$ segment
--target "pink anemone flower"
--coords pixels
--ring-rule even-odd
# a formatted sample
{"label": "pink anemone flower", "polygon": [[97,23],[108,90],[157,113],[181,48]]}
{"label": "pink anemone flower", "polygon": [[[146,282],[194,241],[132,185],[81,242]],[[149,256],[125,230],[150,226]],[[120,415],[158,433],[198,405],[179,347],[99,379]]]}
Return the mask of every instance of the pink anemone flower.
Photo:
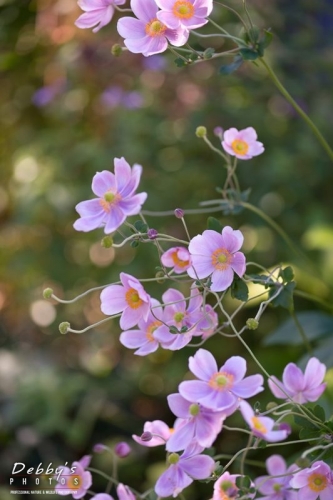
{"label": "pink anemone flower", "polygon": [[191,265],[191,258],[188,250],[184,247],[173,247],[168,250],[162,254],[161,259],[162,264],[166,267],[173,268],[173,273],[180,274],[187,270]]}
{"label": "pink anemone flower", "polygon": [[223,137],[222,145],[225,151],[231,155],[243,160],[248,160],[255,156],[259,155],[264,152],[264,148],[262,143],[257,140],[257,134],[253,127],[249,127],[240,131],[235,128],[231,128],[225,131]]}
{"label": "pink anemone flower", "polygon": [[248,424],[254,436],[255,436],[269,442],[277,442],[286,439],[290,433],[289,428],[287,429],[281,428],[277,430],[273,430],[275,425],[275,421],[269,417],[261,416],[256,415],[250,405],[245,401],[240,401],[240,410],[244,419]]}
{"label": "pink anemone flower", "polygon": [[92,456],[86,455],[78,461],[73,462],[71,468],[63,467],[60,474],[55,477],[58,483],[55,487],[55,490],[58,495],[64,496],[71,495],[76,500],[83,498],[92,484],[92,474],[84,469],[89,466]]}
{"label": "pink anemone flower", "polygon": [[171,29],[176,29],[180,27],[187,29],[193,29],[198,28],[204,25],[209,21],[205,18],[213,11],[213,0],[156,0],[156,4],[162,9],[157,14],[158,19]]}
{"label": "pink anemone flower", "polygon": [[166,443],[174,431],[174,429],[170,428],[166,423],[160,420],[156,420],[151,422],[149,421],[146,422],[143,429],[144,433],[142,434],[151,434],[151,439],[145,440],[142,439],[142,436],[132,435],[132,438],[139,444],[148,447],[153,447],[163,445]]}
{"label": "pink anemone flower", "polygon": [[331,500],[333,497],[333,486],[332,475],[333,473],[329,465],[322,461],[317,461],[312,464],[312,466],[294,474],[294,476],[290,482],[290,486],[299,490],[297,498],[304,500]]}
{"label": "pink anemone flower", "polygon": [[194,279],[200,278],[205,278],[211,275],[211,290],[216,292],[226,290],[232,283],[234,276],[234,271],[240,278],[244,275],[246,267],[245,257],[243,253],[238,251],[242,246],[244,238],[242,234],[239,230],[233,230],[229,225],[223,228],[221,235],[213,230],[205,230],[202,235],[195,236],[190,242],[189,247],[189,251],[191,255],[192,265],[187,271],[190,277]]}
{"label": "pink anemone flower", "polygon": [[112,285],[105,288],[101,294],[101,309],[104,314],[109,315],[113,315],[122,312],[122,315],[120,319],[120,327],[124,330],[131,328],[137,324],[141,319],[147,320],[150,309],[150,297],[145,291],[140,282],[135,278],[125,273],[120,273],[120,278],[122,285]]}
{"label": "pink anemone flower", "polygon": [[78,3],[79,7],[85,12],[79,16],[75,23],[78,28],[83,29],[91,28],[96,26],[93,30],[95,33],[110,22],[114,14],[115,9],[114,5],[123,5],[126,0],[79,0]]}
{"label": "pink anemone flower", "polygon": [[186,43],[189,35],[188,31],[182,28],[174,29],[170,29],[157,18],[158,8],[154,0],[131,0],[131,7],[137,18],[129,17],[123,17],[118,21],[117,28],[119,33],[125,40],[124,42],[129,51],[136,53],[141,53],[145,56],[148,56],[163,52],[168,48],[168,42],[175,46],[181,46]]}
{"label": "pink anemone flower", "polygon": [[99,197],[91,200],[81,202],[75,206],[80,217],[74,224],[74,228],[79,231],[87,232],[103,226],[106,234],[113,232],[120,227],[128,216],[138,214],[147,197],[147,193],[134,194],[137,188],[141,177],[142,169],[141,165],[134,165],[132,169],[124,158],[114,158],[115,174],[108,171],[98,172],[94,177],[92,183],[92,191]]}

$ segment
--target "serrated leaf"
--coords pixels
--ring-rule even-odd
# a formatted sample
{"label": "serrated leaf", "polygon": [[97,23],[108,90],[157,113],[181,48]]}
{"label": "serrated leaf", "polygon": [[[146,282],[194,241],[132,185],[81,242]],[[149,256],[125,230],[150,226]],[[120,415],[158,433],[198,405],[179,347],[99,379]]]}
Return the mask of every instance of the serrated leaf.
{"label": "serrated leaf", "polygon": [[[282,307],[288,310],[289,311],[293,311],[294,307],[293,298],[293,292],[296,285],[296,283],[294,282],[290,282],[283,286],[283,290],[280,293],[271,303],[274,307]],[[276,292],[276,290],[272,289],[271,289],[269,293],[270,297],[272,297]]]}
{"label": "serrated leaf", "polygon": [[213,230],[219,233],[220,235],[222,232],[223,226],[221,222],[217,219],[213,217],[208,217],[207,222],[207,229]]}
{"label": "serrated leaf", "polygon": [[246,283],[241,279],[237,277],[236,277],[233,282],[231,286],[231,297],[239,300],[245,302],[247,302],[249,295],[248,287]]}
{"label": "serrated leaf", "polygon": [[[333,357],[333,340],[332,336],[333,330],[333,317],[326,313],[315,311],[306,311],[304,312],[297,313],[297,318],[305,333],[307,338],[311,341],[325,337],[329,337],[329,340],[326,345],[322,348],[318,345],[313,354],[323,362],[322,356],[328,356]],[[285,344],[298,345],[303,343],[303,340],[296,329],[294,319],[289,319],[285,322],[263,341],[266,345],[273,344]]]}
{"label": "serrated leaf", "polygon": [[239,52],[244,60],[255,60],[259,58],[259,54],[258,54],[257,50],[250,48],[241,48]]}
{"label": "serrated leaf", "polygon": [[231,74],[238,69],[242,65],[243,61],[243,57],[238,55],[237,55],[230,64],[225,65],[221,66],[219,70],[219,74],[223,75],[227,75]]}

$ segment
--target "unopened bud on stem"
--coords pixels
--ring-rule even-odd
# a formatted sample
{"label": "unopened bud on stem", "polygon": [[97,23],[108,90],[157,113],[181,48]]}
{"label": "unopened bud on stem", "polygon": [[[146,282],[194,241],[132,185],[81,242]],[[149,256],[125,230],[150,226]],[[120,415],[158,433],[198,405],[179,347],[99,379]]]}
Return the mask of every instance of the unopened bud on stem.
{"label": "unopened bud on stem", "polygon": [[51,298],[53,293],[53,289],[49,288],[47,288],[43,291],[43,295],[44,299],[49,299]]}
{"label": "unopened bud on stem", "polygon": [[68,322],[62,322],[59,326],[59,330],[61,334],[67,334],[70,327],[70,323]]}

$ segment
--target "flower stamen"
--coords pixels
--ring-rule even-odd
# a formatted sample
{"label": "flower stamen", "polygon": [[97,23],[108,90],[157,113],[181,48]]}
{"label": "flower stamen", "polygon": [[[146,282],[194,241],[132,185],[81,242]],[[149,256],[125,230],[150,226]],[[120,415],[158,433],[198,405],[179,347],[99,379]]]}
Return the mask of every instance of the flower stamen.
{"label": "flower stamen", "polygon": [[236,154],[240,155],[244,155],[248,152],[249,148],[249,144],[246,142],[240,139],[236,139],[231,143],[231,147]]}
{"label": "flower stamen", "polygon": [[125,295],[125,299],[127,303],[132,309],[136,309],[140,307],[143,303],[143,301],[144,300],[140,299],[138,291],[133,288],[129,288],[131,289],[128,289]]}
{"label": "flower stamen", "polygon": [[149,36],[154,37],[163,35],[167,28],[163,23],[156,18],[154,18],[146,24],[145,29],[146,34]]}
{"label": "flower stamen", "polygon": [[189,1],[183,0],[177,0],[174,5],[173,8],[173,14],[177,17],[181,19],[189,19],[193,17],[194,13],[194,7]]}

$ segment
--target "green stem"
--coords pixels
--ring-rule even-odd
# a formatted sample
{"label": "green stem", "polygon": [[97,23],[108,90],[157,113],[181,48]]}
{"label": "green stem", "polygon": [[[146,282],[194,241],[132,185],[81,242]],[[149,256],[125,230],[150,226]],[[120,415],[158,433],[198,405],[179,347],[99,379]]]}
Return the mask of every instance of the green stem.
{"label": "green stem", "polygon": [[326,140],[316,126],[309,117],[300,107],[292,97],[280,81],[275,73],[268,63],[262,58],[259,58],[260,61],[267,71],[269,76],[276,86],[281,93],[297,112],[307,124],[310,128],[324,149],[331,160],[333,161],[333,151],[329,145]]}

